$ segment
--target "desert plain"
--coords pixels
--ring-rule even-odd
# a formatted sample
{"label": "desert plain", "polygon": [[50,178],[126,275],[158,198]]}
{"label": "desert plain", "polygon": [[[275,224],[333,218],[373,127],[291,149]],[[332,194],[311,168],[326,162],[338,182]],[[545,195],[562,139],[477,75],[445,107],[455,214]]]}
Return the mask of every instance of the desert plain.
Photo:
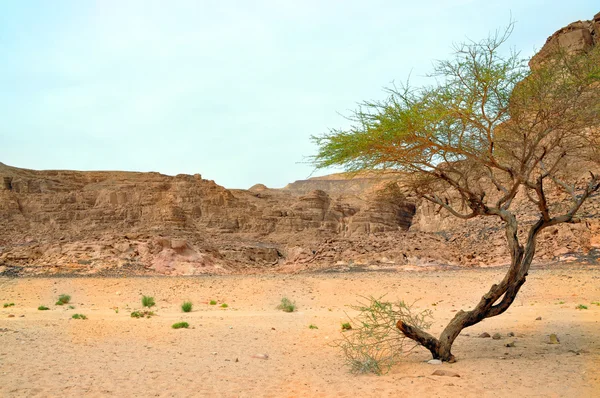
{"label": "desert plain", "polygon": [[[417,271],[320,272],[293,274],[196,276],[190,277],[146,277],[0,278],[0,302],[16,304],[0,310],[0,396],[12,397],[93,396],[159,396],[170,397],[197,396],[250,397],[383,397],[387,396],[428,397],[600,397],[600,305],[600,268],[596,265],[561,265],[533,268],[516,301],[506,313],[464,330],[452,349],[459,361],[434,365],[426,363],[432,356],[423,348],[414,349],[385,375],[351,374],[336,343],[342,335],[341,325],[356,314],[349,306],[357,303],[361,296],[383,296],[388,300],[416,301],[416,308],[433,310],[434,322],[430,331],[436,336],[457,310],[470,308],[503,273],[504,268],[440,269]],[[152,295],[156,301],[154,317],[136,319],[129,315],[141,306],[141,295]],[[276,308],[283,296],[295,301],[297,310],[289,314]],[[72,307],[54,305],[59,294],[70,294]],[[457,373],[460,377],[432,376],[437,368]],[[193,312],[183,313],[179,305],[186,300],[194,302]],[[189,322],[189,329],[172,329],[171,324],[182,321]],[[499,340],[478,337],[485,332],[502,336]],[[548,344],[551,333],[556,334],[561,344]],[[71,319],[74,313],[86,314],[87,320]],[[51,309],[39,312],[40,304]]]}

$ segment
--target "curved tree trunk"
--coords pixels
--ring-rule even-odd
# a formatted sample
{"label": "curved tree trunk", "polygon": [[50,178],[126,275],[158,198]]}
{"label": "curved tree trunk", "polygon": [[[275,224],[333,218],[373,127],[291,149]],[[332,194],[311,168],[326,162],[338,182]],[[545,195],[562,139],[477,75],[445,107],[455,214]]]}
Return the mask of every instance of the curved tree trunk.
{"label": "curved tree trunk", "polygon": [[511,264],[503,280],[498,284],[494,284],[490,289],[481,299],[474,309],[469,311],[459,311],[442,332],[438,339],[426,332],[398,320],[397,326],[406,336],[421,344],[431,352],[434,359],[439,359],[450,362],[455,362],[455,357],[451,352],[451,348],[455,340],[463,329],[478,323],[487,318],[499,315],[506,311],[513,302],[520,288],[524,284],[535,253],[535,244],[537,235],[546,225],[545,221],[541,219],[531,227],[525,248],[519,244],[517,233],[517,222],[513,214],[505,213],[501,216],[506,223],[506,236],[511,253]]}

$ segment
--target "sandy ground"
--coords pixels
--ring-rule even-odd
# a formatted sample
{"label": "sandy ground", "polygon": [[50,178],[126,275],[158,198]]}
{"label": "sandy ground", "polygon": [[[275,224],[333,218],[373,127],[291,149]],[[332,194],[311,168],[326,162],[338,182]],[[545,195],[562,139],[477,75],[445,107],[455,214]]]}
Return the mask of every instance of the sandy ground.
{"label": "sandy ground", "polygon": [[[431,358],[426,350],[416,350],[384,376],[349,374],[338,349],[330,344],[340,336],[340,323],[346,320],[347,305],[355,304],[359,295],[387,295],[387,299],[419,299],[418,306],[433,309],[436,318],[431,330],[437,335],[457,309],[470,307],[503,272],[499,269],[446,271],[204,277],[182,278],[96,278],[0,279],[0,303],[14,302],[16,306],[0,309],[0,396],[128,396],[325,397],[386,396],[539,397],[600,397],[600,306],[591,303],[600,301],[600,267],[564,267],[533,270],[511,309],[503,315],[466,329],[456,342],[453,351],[460,361],[452,364],[433,365],[423,362]],[[140,308],[141,293],[156,297],[156,316],[150,319],[131,319],[130,312]],[[284,295],[296,301],[299,310],[287,314],[275,308]],[[494,339],[476,337],[481,333],[516,333],[516,347],[503,346],[513,338]],[[71,294],[74,309],[53,305],[59,294]],[[461,378],[431,376],[439,368],[457,372]],[[186,299],[195,302],[193,313],[182,313],[178,306]],[[171,324],[187,320],[191,329],[173,330]],[[558,345],[546,344],[550,333],[556,333],[562,342]],[[207,304],[211,300],[230,305],[225,309]],[[75,312],[87,315],[87,320],[70,319]],[[50,306],[50,311],[37,311],[38,305]],[[251,356],[264,353],[270,356],[265,360]],[[589,309],[575,309],[578,304],[585,304]],[[308,329],[311,323],[319,329]]]}

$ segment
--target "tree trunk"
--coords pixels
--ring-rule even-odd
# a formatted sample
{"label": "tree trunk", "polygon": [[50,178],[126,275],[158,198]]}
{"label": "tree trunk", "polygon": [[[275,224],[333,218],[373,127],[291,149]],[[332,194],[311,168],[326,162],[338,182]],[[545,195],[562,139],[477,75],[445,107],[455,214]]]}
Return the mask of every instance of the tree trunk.
{"label": "tree trunk", "polygon": [[530,230],[525,248],[519,244],[517,233],[517,223],[515,217],[511,214],[503,214],[503,218],[506,223],[506,236],[511,253],[511,264],[503,280],[498,284],[494,284],[472,311],[459,311],[442,332],[439,339],[426,332],[398,320],[397,326],[405,336],[414,340],[425,347],[431,352],[434,359],[439,359],[450,362],[455,362],[455,357],[451,352],[451,348],[455,340],[463,329],[476,324],[487,318],[499,315],[506,311],[513,302],[521,286],[525,283],[526,277],[535,253],[535,242],[538,232],[546,226],[544,220],[539,220]]}

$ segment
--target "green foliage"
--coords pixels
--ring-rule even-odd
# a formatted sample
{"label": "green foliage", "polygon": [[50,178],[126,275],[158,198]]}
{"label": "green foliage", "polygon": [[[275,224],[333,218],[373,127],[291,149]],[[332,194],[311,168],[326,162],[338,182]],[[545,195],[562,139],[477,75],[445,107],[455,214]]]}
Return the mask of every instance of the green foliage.
{"label": "green foliage", "polygon": [[146,310],[142,311],[136,310],[131,313],[131,317],[134,318],[144,318],[142,317],[150,318],[150,317],[155,315],[156,314],[152,311],[148,311]]}
{"label": "green foliage", "polygon": [[352,327],[350,323],[342,323],[341,326],[342,331],[351,330],[352,330]]}
{"label": "green foliage", "polygon": [[38,307],[38,310],[42,311],[49,310],[49,308],[45,306],[42,305]]}
{"label": "green foliage", "polygon": [[71,309],[75,309],[75,306],[71,305],[70,304],[68,308]]}
{"label": "green foliage", "polygon": [[576,307],[576,309],[585,310],[583,309],[587,310],[589,308],[586,305],[580,304]]}
{"label": "green foliage", "polygon": [[187,313],[192,311],[193,306],[192,302],[188,301],[185,301],[181,306],[182,311]]}
{"label": "green foliage", "polygon": [[309,329],[318,329],[318,327],[316,325],[312,324],[310,324],[309,327]]}
{"label": "green foliage", "polygon": [[6,308],[14,306],[15,304],[11,302],[12,303],[5,303],[3,304],[3,308]]}
{"label": "green foliage", "polygon": [[213,300],[212,300],[208,303],[211,305],[216,305],[217,303],[217,301]]}
{"label": "green foliage", "polygon": [[319,149],[311,161],[318,169],[339,166],[350,172],[369,171],[400,171],[410,173],[403,183],[419,195],[449,210],[448,198],[457,197],[462,203],[453,208],[471,209],[474,216],[483,214],[493,198],[482,187],[494,186],[506,195],[494,199],[497,208],[509,209],[520,186],[532,191],[536,181],[545,179],[550,185],[557,179],[552,177],[567,175],[573,163],[564,159],[600,162],[600,133],[587,133],[587,127],[597,124],[600,110],[600,94],[596,88],[600,80],[600,45],[580,56],[569,55],[558,51],[549,55],[549,60],[530,70],[517,52],[505,56],[499,49],[511,33],[512,25],[504,32],[477,42],[457,44],[453,58],[434,62],[431,85],[412,88],[409,84],[387,88],[387,99],[363,102],[349,118],[351,125],[348,129],[334,129],[312,139]]}
{"label": "green foliage", "polygon": [[72,315],[73,320],[74,319],[78,319],[85,320],[87,319],[87,316],[83,314],[76,314],[78,313]]}
{"label": "green foliage", "polygon": [[600,306],[600,302],[591,302],[592,305],[595,305]]}
{"label": "green foliage", "polygon": [[155,302],[154,297],[150,296],[143,295],[142,299],[142,303],[143,307],[147,307],[149,308],[153,306],[155,306]]}
{"label": "green foliage", "polygon": [[70,302],[71,298],[71,296],[66,294],[61,294],[58,299],[55,305],[62,305],[67,304]]}
{"label": "green foliage", "polygon": [[296,309],[296,304],[287,298],[283,296],[280,303],[277,307],[279,309],[285,312],[294,312]]}
{"label": "green foliage", "polygon": [[228,304],[224,303],[219,307],[224,308],[228,308]]}
{"label": "green foliage", "polygon": [[174,329],[187,328],[189,327],[189,324],[186,322],[179,322],[172,325],[173,330]]}
{"label": "green foliage", "polygon": [[[396,325],[398,321],[425,330],[431,326],[432,311],[428,309],[420,311],[414,311],[412,305],[407,305],[403,300],[395,303],[381,300],[384,298],[362,298],[366,301],[350,308],[359,312],[357,316],[348,323],[351,329],[342,328],[345,332],[336,344],[342,351],[346,363],[354,373],[373,373],[379,375],[388,371],[390,367],[397,363],[405,353],[405,344],[406,338]],[[413,342],[413,348],[418,344]]]}

